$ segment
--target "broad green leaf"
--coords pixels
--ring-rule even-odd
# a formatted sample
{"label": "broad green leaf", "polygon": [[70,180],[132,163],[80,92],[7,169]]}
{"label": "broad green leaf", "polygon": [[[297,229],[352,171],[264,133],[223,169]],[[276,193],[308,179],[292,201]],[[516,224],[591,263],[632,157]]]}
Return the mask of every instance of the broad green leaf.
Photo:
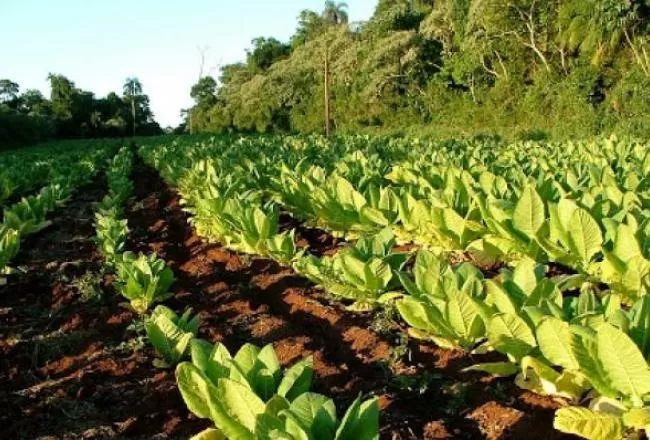
{"label": "broad green leaf", "polygon": [[597,223],[589,213],[583,209],[579,208],[572,215],[568,231],[570,245],[573,253],[580,257],[583,262],[589,262],[594,255],[601,250],[602,242],[602,233],[600,228]]}
{"label": "broad green leaf", "polygon": [[642,256],[642,253],[637,238],[636,238],[634,229],[627,225],[623,224],[619,224],[617,230],[616,238],[614,244],[614,253],[622,262],[627,262],[636,257]]}
{"label": "broad green leaf", "polygon": [[434,335],[449,339],[455,339],[456,335],[444,318],[439,310],[434,307],[414,298],[406,297],[396,302],[396,306],[401,316],[411,327],[422,330]]}
{"label": "broad green leaf", "polygon": [[512,275],[512,279],[523,292],[528,296],[530,296],[537,285],[539,280],[543,277],[543,268],[533,260],[526,258],[519,262],[515,268]]}
{"label": "broad green leaf", "polygon": [[559,319],[549,316],[542,320],[536,330],[537,341],[541,351],[545,358],[553,364],[567,369],[574,370],[578,369],[579,365],[571,349],[571,340],[573,336],[569,328],[569,324]]}
{"label": "broad green leaf", "polygon": [[456,290],[451,290],[449,293],[446,306],[446,314],[450,324],[456,334],[463,336],[469,336],[473,322],[477,315],[473,302],[467,295]]}
{"label": "broad green leaf", "polygon": [[505,377],[512,376],[519,372],[519,368],[518,365],[510,362],[495,362],[491,363],[481,363],[473,365],[462,370],[462,372],[478,371],[487,373],[497,377]]}
{"label": "broad green leaf", "polygon": [[524,233],[530,238],[534,238],[545,221],[545,216],[544,203],[533,186],[529,185],[524,188],[515,208],[512,219],[515,227],[520,231]]}
{"label": "broad green leaf", "polygon": [[252,372],[253,372],[256,365],[257,358],[260,352],[260,349],[252,344],[248,343],[240,348],[233,359],[234,363],[238,366],[242,373],[247,379]]}
{"label": "broad green leaf", "polygon": [[362,403],[360,396],[352,404],[346,412],[336,433],[335,440],[377,440],[379,437],[379,405],[377,399],[371,399]]}
{"label": "broad green leaf", "polygon": [[209,428],[190,438],[190,440],[228,440],[222,432],[217,429]]}
{"label": "broad green leaf", "polygon": [[216,426],[229,438],[255,439],[253,434],[256,430],[256,425],[258,416],[264,413],[266,406],[262,400],[249,388],[242,384],[228,379],[220,379],[217,385],[217,389],[216,400],[219,405],[211,404],[211,417],[215,422]]}
{"label": "broad green leaf", "polygon": [[186,362],[181,362],[176,369],[176,379],[179,390],[188,408],[192,413],[201,418],[211,418],[210,403],[210,393],[216,393],[216,388],[210,381],[197,367],[190,363]]}
{"label": "broad green leaf", "polygon": [[313,377],[313,358],[310,357],[297,363],[286,371],[277,389],[277,394],[287,398],[290,402],[310,389]]}
{"label": "broad green leaf", "polygon": [[640,350],[628,336],[616,328],[608,324],[603,324],[598,329],[596,337],[598,356],[604,371],[612,386],[625,396],[629,396],[640,402],[642,396],[650,392],[650,370]]}
{"label": "broad green leaf", "polygon": [[616,440],[622,438],[624,429],[622,418],[601,413],[597,413],[585,408],[577,407],[566,407],[556,411],[554,422],[554,428],[563,432],[577,435],[590,440]]}
{"label": "broad green leaf", "polygon": [[267,369],[273,374],[279,374],[281,371],[281,366],[274,349],[272,344],[269,344],[261,349],[257,357],[257,362],[261,362],[264,366]]}
{"label": "broad green leaf", "polygon": [[[307,392],[296,398],[291,404],[288,410],[283,411],[282,414],[298,425],[307,435],[311,435],[315,434],[312,430],[312,426],[322,410],[329,416],[325,418],[331,421],[336,421],[336,412],[333,401],[327,397],[319,394]],[[320,414],[320,419],[324,416]]]}
{"label": "broad green leaf", "polygon": [[537,346],[533,333],[524,320],[516,315],[501,313],[490,318],[486,324],[487,330],[487,336],[490,343],[497,351],[514,356],[516,359],[520,359],[531,352]]}
{"label": "broad green leaf", "polygon": [[573,334],[571,341],[571,350],[580,367],[580,372],[585,375],[594,388],[603,395],[609,397],[613,398],[617,397],[617,392],[612,386],[605,373],[603,366],[598,357],[598,351],[595,331],[586,327],[573,325],[569,328]]}
{"label": "broad green leaf", "polygon": [[650,296],[646,295],[635,303],[632,309],[633,317],[630,324],[630,336],[643,353],[646,359],[650,359]]}
{"label": "broad green leaf", "polygon": [[588,387],[584,379],[577,375],[571,372],[559,373],[550,366],[540,359],[530,356],[526,356],[521,361],[521,373],[516,377],[515,382],[520,388],[527,389],[541,395],[557,396],[575,400],[579,399]]}
{"label": "broad green leaf", "polygon": [[493,280],[486,280],[485,287],[487,295],[493,302],[496,307],[500,312],[515,315],[517,314],[521,306],[519,302],[520,298],[511,295],[500,285]]}
{"label": "broad green leaf", "polygon": [[623,415],[623,421],[626,427],[629,427],[638,430],[646,430],[650,429],[650,408],[634,408],[630,410]]}

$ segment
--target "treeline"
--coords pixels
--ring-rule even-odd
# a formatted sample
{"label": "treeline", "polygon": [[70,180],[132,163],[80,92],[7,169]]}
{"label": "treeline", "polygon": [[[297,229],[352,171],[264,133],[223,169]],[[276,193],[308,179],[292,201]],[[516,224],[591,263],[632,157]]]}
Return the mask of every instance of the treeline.
{"label": "treeline", "polygon": [[190,90],[196,104],[187,112],[188,132],[261,131],[323,132],[324,128],[325,59],[329,67],[331,122],[337,132],[372,130],[425,132],[445,137],[490,132],[512,137],[576,137],[605,132],[617,132],[648,137],[650,131],[650,0],[380,0],[372,17],[365,23],[348,23],[347,5],[328,1],[323,12],[301,11],[296,31],[287,43],[271,38],[255,38],[245,63],[224,66],[218,79],[204,77]]}
{"label": "treeline", "polygon": [[122,95],[113,92],[102,98],[98,98],[91,92],[77,88],[74,83],[63,75],[51,74],[47,77],[52,91],[48,100],[39,90],[27,90],[21,92],[19,84],[7,79],[0,80],[0,148],[10,148],[48,139],[59,138],[67,139],[74,138],[120,137],[134,135],[153,135],[162,133],[161,129],[154,119],[150,108],[148,96],[143,93],[141,83],[135,78],[130,78],[125,81]]}

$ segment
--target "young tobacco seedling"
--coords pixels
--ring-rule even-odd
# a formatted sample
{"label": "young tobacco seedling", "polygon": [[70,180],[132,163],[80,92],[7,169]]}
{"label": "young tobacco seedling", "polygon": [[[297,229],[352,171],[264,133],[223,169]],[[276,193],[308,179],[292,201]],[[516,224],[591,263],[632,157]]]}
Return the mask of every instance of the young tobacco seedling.
{"label": "young tobacco seedling", "polygon": [[154,347],[156,351],[162,358],[154,361],[155,366],[161,368],[166,368],[175,365],[183,358],[187,351],[193,338],[196,336],[200,323],[198,315],[191,318],[192,309],[188,309],[180,316],[176,314],[173,310],[163,305],[158,305],[144,323],[145,330],[150,342]]}
{"label": "young tobacco seedling", "polygon": [[165,265],[165,261],[157,258],[155,254],[147,256],[143,254],[136,255],[131,252],[126,252],[116,261],[117,281],[118,291],[129,300],[132,308],[139,314],[144,314],[155,303],[164,301],[171,296],[169,289],[173,282],[174,278],[172,270]]}
{"label": "young tobacco seedling", "polygon": [[267,401],[276,394],[286,398],[290,401],[310,389],[313,376],[313,361],[310,357],[297,363],[283,373],[272,345],[267,345],[261,349],[251,344],[244,344],[233,358],[225,346],[219,343],[213,345],[205,340],[195,339],[191,344],[191,354],[192,364],[208,377],[215,384],[222,378],[227,378],[243,384],[249,388],[263,400]]}

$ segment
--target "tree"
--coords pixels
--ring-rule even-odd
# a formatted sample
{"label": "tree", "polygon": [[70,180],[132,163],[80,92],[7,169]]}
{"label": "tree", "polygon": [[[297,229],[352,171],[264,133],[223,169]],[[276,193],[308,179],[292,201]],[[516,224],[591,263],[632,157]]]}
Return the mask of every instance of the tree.
{"label": "tree", "polygon": [[325,3],[325,7],[322,16],[326,24],[331,25],[338,25],[347,24],[349,19],[348,13],[347,11],[348,7],[347,3],[343,2],[338,3],[331,0],[327,0]]}
{"label": "tree", "polygon": [[136,133],[136,101],[142,94],[142,86],[139,80],[135,77],[130,77],[125,80],[123,88],[123,92],[124,96],[131,106],[132,126],[132,133],[134,137]]}
{"label": "tree", "polygon": [[214,105],[217,86],[215,79],[210,76],[207,76],[200,79],[191,89],[190,96],[194,99],[198,106]]}
{"label": "tree", "polygon": [[283,43],[274,38],[268,38],[260,37],[252,40],[253,49],[247,51],[247,65],[253,74],[262,72],[266,70],[277,61],[287,58],[291,53],[291,46]]}
{"label": "tree", "polygon": [[309,40],[315,37],[323,27],[323,19],[317,12],[306,9],[300,12],[298,18],[298,26],[295,33],[290,40],[290,44],[293,49],[305,44]]}
{"label": "tree", "polygon": [[2,79],[0,82],[0,103],[8,103],[16,100],[19,92],[19,85],[16,83],[8,79]]}
{"label": "tree", "polygon": [[56,126],[57,135],[64,138],[77,136],[79,128],[75,126],[73,119],[73,110],[75,95],[77,93],[74,82],[73,82],[63,75],[50,73],[48,77],[50,84],[51,91],[50,96],[53,120]]}
{"label": "tree", "polygon": [[25,114],[32,116],[47,117],[51,116],[51,103],[44,97],[40,91],[32,89],[28,89],[20,95],[20,111]]}
{"label": "tree", "polygon": [[271,38],[256,38],[245,63],[224,66],[216,86],[208,80],[191,91],[196,103],[190,124],[198,131],[323,131],[323,113],[332,130],[354,131],[370,127],[392,130],[419,124],[428,131],[450,135],[510,131],[506,136],[539,129],[581,135],[614,127],[630,127],[632,133],[650,133],[646,119],[650,111],[647,95],[650,73],[650,0],[378,0],[373,17],[350,28],[346,4],[326,1],[322,11],[302,10],[298,16],[297,29],[287,45]]}

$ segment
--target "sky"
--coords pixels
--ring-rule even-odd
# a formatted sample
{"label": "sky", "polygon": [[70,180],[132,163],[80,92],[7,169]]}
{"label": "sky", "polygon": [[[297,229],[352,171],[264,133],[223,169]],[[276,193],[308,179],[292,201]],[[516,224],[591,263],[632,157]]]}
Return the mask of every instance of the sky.
{"label": "sky", "polygon": [[[61,0],[0,0],[1,21],[0,36],[3,46],[0,56],[0,79],[6,78],[18,83],[22,90],[38,89],[49,97],[48,73],[60,73],[74,81],[77,87],[94,92],[99,98],[111,91],[120,93],[125,79],[133,75],[140,79],[145,93],[149,95],[152,109],[161,126],[175,126],[181,122],[180,110],[191,105],[189,90],[198,79],[200,62],[199,48],[206,48],[205,73],[217,75],[217,66],[243,60],[252,39],[259,36],[274,37],[285,42],[295,31],[299,11],[303,9],[323,10],[323,0]],[[347,0],[351,21],[361,21],[370,18],[377,0]]]}

